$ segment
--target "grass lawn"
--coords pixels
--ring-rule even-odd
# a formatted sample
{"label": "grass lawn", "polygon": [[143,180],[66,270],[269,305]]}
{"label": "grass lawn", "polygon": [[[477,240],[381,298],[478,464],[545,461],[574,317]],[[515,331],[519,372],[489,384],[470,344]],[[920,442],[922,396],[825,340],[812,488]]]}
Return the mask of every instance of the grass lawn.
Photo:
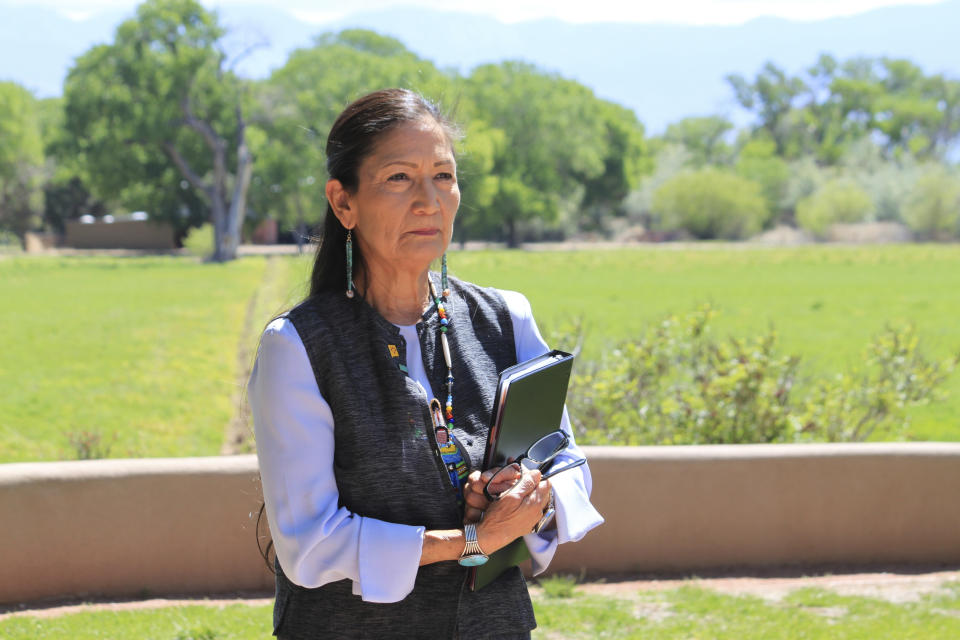
{"label": "grass lawn", "polygon": [[[698,639],[737,640],[905,640],[909,639],[944,640],[960,637],[960,583],[951,583],[944,594],[924,596],[916,602],[899,604],[865,597],[842,596],[820,589],[799,589],[776,603],[754,597],[724,595],[692,584],[667,591],[627,593],[617,597],[580,594],[576,591],[564,598],[546,594],[563,590],[546,589],[546,593],[534,594],[534,605],[539,626],[532,637],[547,640],[600,638],[650,640]],[[152,640],[226,640],[270,638],[271,607],[233,605],[221,608],[196,606],[176,607],[155,610],[83,612],[52,618],[15,617],[0,621],[0,636],[10,640],[69,638],[73,640]]]}
{"label": "grass lawn", "polygon": [[249,639],[264,640],[271,637],[271,607],[238,604],[224,607],[186,606],[139,610],[84,612],[49,618],[15,617],[0,621],[0,636],[6,640],[62,639],[79,640],[217,640]]}
{"label": "grass lawn", "polygon": [[[225,265],[203,264],[191,258],[43,258],[8,256],[0,260],[0,462],[73,459],[82,447],[113,457],[215,455],[219,452],[241,391],[239,370],[251,363],[263,323],[303,296],[312,258],[246,258]],[[913,245],[859,248],[822,246],[781,249],[703,245],[697,248],[661,247],[619,250],[450,252],[451,273],[477,283],[522,291],[528,296],[543,330],[560,329],[581,317],[586,331],[584,359],[600,358],[614,342],[625,339],[667,313],[685,313],[708,301],[721,311],[714,332],[745,336],[775,324],[783,351],[801,354],[805,374],[819,377],[857,366],[869,338],[889,323],[915,323],[927,353],[943,359],[960,346],[960,245]],[[944,387],[945,399],[911,410],[910,438],[960,441],[960,372],[956,372]]]}
{"label": "grass lawn", "polygon": [[[889,323],[915,323],[926,354],[943,359],[960,348],[960,245],[902,245],[898,246],[765,248],[702,245],[697,248],[674,249],[668,246],[637,249],[567,252],[452,252],[449,259],[451,272],[472,282],[525,292],[544,333],[582,317],[586,333],[583,358],[599,358],[612,342],[629,338],[645,325],[670,313],[687,313],[707,301],[720,311],[713,330],[721,335],[747,336],[775,325],[783,352],[802,355],[802,371],[812,375],[828,375],[858,366],[869,339]],[[944,387],[945,400],[911,409],[911,436],[923,440],[960,440],[960,372],[956,372]]]}
{"label": "grass lawn", "polygon": [[576,595],[569,598],[542,597],[534,604],[540,629],[534,632],[534,638],[594,639],[599,638],[649,640],[696,639],[731,640],[904,640],[908,639],[943,640],[960,637],[960,584],[953,583],[949,595],[927,596],[915,603],[895,604],[882,600],[863,597],[842,596],[820,589],[800,589],[773,603],[756,597],[726,595],[691,585],[660,593],[643,592],[623,597]]}
{"label": "grass lawn", "polygon": [[191,258],[10,258],[0,261],[0,390],[0,462],[69,459],[78,457],[70,437],[86,439],[88,448],[109,449],[110,457],[217,455],[225,436],[225,428],[234,411],[232,397],[237,385],[237,346],[242,334],[248,301],[259,286],[265,267],[264,259],[243,259],[225,265],[203,264]]}

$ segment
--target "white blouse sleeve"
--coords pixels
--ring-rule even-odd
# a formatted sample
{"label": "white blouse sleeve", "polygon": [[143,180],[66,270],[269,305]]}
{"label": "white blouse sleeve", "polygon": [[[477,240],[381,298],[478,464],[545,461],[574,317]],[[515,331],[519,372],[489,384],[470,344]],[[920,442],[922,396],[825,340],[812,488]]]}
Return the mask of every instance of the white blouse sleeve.
{"label": "white blouse sleeve", "polygon": [[[556,513],[556,529],[534,534],[526,534],[524,538],[533,560],[533,574],[537,575],[545,570],[554,556],[558,544],[579,540],[590,530],[603,523],[604,519],[591,504],[589,499],[592,488],[592,477],[587,463],[577,468],[559,474],[550,479],[554,494]],[[517,361],[522,362],[543,354],[550,350],[540,333],[532,314],[530,303],[523,295],[517,292],[501,290],[501,294],[506,302],[510,312],[514,330]],[[555,464],[562,465],[585,457],[575,442],[566,407],[564,408],[560,427],[570,438],[570,446],[556,458]]]}
{"label": "white blouse sleeve", "polygon": [[332,411],[319,390],[303,343],[289,319],[280,318],[270,323],[263,334],[248,388],[248,396],[253,415],[258,456],[267,515],[278,559],[287,577],[296,584],[311,588],[346,578],[353,581],[353,593],[370,602],[397,602],[413,590],[422,550],[424,528],[387,522],[357,515],[338,505],[339,496],[333,469],[334,443]]}

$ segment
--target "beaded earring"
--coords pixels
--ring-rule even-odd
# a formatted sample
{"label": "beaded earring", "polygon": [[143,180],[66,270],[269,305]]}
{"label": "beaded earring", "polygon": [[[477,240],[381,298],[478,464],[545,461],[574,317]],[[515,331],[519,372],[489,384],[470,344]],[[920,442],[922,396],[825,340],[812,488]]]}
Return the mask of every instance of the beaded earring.
{"label": "beaded earring", "polygon": [[346,291],[346,295],[349,299],[354,297],[354,290],[352,278],[353,263],[352,248],[352,230],[348,230],[345,246],[346,262],[346,280],[347,286]]}
{"label": "beaded earring", "polygon": [[446,253],[443,253],[441,260],[441,284],[442,294],[445,298],[450,296],[450,292],[448,284],[447,269],[447,258]]}

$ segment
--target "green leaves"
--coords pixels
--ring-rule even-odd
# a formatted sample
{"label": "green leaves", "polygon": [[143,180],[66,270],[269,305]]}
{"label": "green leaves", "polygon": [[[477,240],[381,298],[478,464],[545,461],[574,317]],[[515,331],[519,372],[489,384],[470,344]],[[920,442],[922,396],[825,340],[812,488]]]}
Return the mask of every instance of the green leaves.
{"label": "green leaves", "polygon": [[531,228],[591,226],[597,217],[609,216],[649,168],[642,128],[632,111],[598,99],[585,86],[516,61],[479,66],[467,78],[441,70],[407,50],[399,41],[369,31],[349,30],[318,36],[313,47],[294,51],[285,65],[258,87],[258,125],[266,133],[251,196],[258,210],[272,214],[290,225],[295,218],[315,225],[326,210],[321,188],[326,179],[323,152],[326,133],[343,107],[363,94],[392,85],[412,89],[455,111],[453,115],[466,129],[466,137],[458,149],[458,172],[463,196],[454,237],[462,241],[472,237],[503,238],[515,246]]}
{"label": "green leaves", "polygon": [[939,75],[927,76],[913,63],[900,59],[859,57],[840,62],[825,53],[803,76],[792,76],[768,61],[751,82],[738,74],[726,77],[740,106],[757,114],[755,131],[764,131],[776,144],[777,153],[789,160],[808,153],[814,153],[821,161],[833,164],[842,156],[845,147],[861,138],[876,136],[890,156],[907,152],[922,158],[942,159],[960,135],[960,83]]}
{"label": "green leaves", "polygon": [[28,90],[13,82],[0,82],[0,179],[11,177],[16,174],[18,165],[25,163],[33,165],[43,165],[43,147],[39,121],[36,114],[37,102]]}
{"label": "green leaves", "polygon": [[903,214],[904,219],[912,230],[922,239],[945,240],[960,237],[960,177],[951,174],[941,167],[928,168],[916,181],[905,203]]}
{"label": "green leaves", "polygon": [[731,147],[724,141],[724,136],[733,129],[733,124],[728,120],[719,116],[709,116],[707,117],[688,117],[670,125],[663,136],[663,140],[670,143],[683,145],[691,154],[691,161],[694,166],[699,167],[709,164],[725,164],[733,153]]}
{"label": "green leaves", "polygon": [[758,184],[734,174],[714,168],[710,167],[701,170],[681,172],[661,185],[653,194],[652,211],[658,218],[660,228],[669,231],[685,230],[698,239],[740,239],[748,237],[759,231],[768,214],[767,206]]}
{"label": "green leaves", "polygon": [[13,82],[0,82],[0,231],[12,231],[23,244],[26,232],[37,225],[42,207],[42,194],[41,187],[44,169],[44,158],[40,122],[37,116],[37,102],[29,91]]}
{"label": "green leaves", "polygon": [[[354,98],[391,85],[409,88],[445,105],[468,132],[457,153],[462,199],[454,239],[505,240],[512,247],[527,239],[560,239],[572,235],[660,237],[681,230],[698,238],[745,238],[775,223],[793,224],[798,216],[806,227],[823,236],[831,222],[875,218],[908,223],[919,238],[947,239],[957,232],[949,204],[952,186],[930,179],[920,185],[900,170],[918,163],[945,161],[960,138],[960,82],[941,75],[928,75],[908,60],[857,58],[841,61],[823,53],[812,67],[797,75],[768,62],[752,78],[736,75],[726,77],[739,104],[756,115],[752,129],[734,137],[731,122],[719,116],[688,118],[671,125],[661,138],[649,141],[635,112],[601,99],[580,83],[519,61],[480,65],[465,76],[421,59],[394,38],[357,28],[318,36],[311,46],[295,51],[267,80],[245,83],[227,70],[217,15],[193,0],[148,0],[118,29],[113,43],[94,47],[78,58],[64,86],[65,136],[53,135],[55,105],[45,105],[43,139],[60,163],[57,178],[61,184],[76,175],[96,198],[125,209],[144,209],[184,230],[229,207],[224,198],[210,201],[211,184],[228,194],[235,176],[249,176],[250,158],[256,157],[247,210],[247,225],[271,215],[286,229],[304,230],[318,223],[326,210],[324,139],[337,114]],[[844,193],[828,184],[842,173],[873,201],[869,206],[849,188]],[[884,167],[848,166],[865,158],[865,146]],[[907,213],[907,190],[915,194]]]}
{"label": "green leaves", "polygon": [[952,372],[960,359],[960,352],[953,358],[939,363],[928,359],[919,349],[920,342],[913,326],[898,328],[888,326],[870,342],[865,352],[866,367],[860,370],[839,374],[832,380],[821,380],[816,383],[803,408],[794,419],[799,428],[798,439],[837,442],[863,441],[873,436],[902,437],[909,425],[903,409],[908,405],[926,403],[936,395],[938,388]]}
{"label": "green leaves", "polygon": [[855,183],[849,180],[837,179],[827,183],[810,196],[802,199],[797,203],[797,221],[800,227],[810,231],[818,237],[824,237],[832,223],[853,223],[866,221],[873,213],[875,209],[874,204],[869,195]]}
{"label": "green leaves", "polygon": [[452,78],[438,71],[433,64],[416,56],[395,39],[364,30],[346,30],[341,32],[324,34],[316,38],[314,46],[294,51],[284,66],[273,72],[270,78],[256,87],[256,110],[253,118],[263,135],[255,148],[259,163],[251,188],[251,204],[260,216],[270,214],[289,228],[299,223],[312,226],[320,221],[326,209],[323,187],[327,179],[324,152],[327,134],[339,112],[356,98],[375,90],[396,86],[411,89],[435,100],[451,95]]}
{"label": "green leaves", "polygon": [[803,396],[798,393],[800,357],[777,353],[777,334],[773,329],[752,339],[717,339],[711,335],[710,323],[717,312],[707,305],[684,317],[669,316],[647,329],[635,340],[621,343],[605,361],[588,365],[573,376],[569,401],[578,439],[587,444],[722,444],[812,441],[863,441],[872,436],[901,437],[908,427],[904,409],[909,405],[928,401],[960,360],[960,356],[943,363],[932,362],[921,353],[914,328],[888,328],[867,346],[864,368],[813,382]]}
{"label": "green leaves", "polygon": [[[597,208],[609,217],[649,167],[642,126],[629,110],[599,99],[583,85],[520,62],[509,61],[477,67],[465,82],[471,124],[482,121],[481,130],[501,132],[507,144],[491,144],[494,153],[492,171],[497,180],[492,211],[469,217],[463,226],[468,233],[478,226],[476,218],[497,219],[509,245],[518,246],[523,231],[534,220],[541,223],[559,222],[569,229],[589,228],[597,226]],[[467,189],[464,201],[468,211],[482,206],[470,200],[471,194]],[[565,214],[572,218],[559,220]]]}
{"label": "green leaves", "polygon": [[715,313],[711,307],[705,306],[684,318],[672,316],[647,329],[638,340],[621,344],[608,361],[594,366],[587,373],[574,375],[571,412],[580,433],[591,443],[642,444],[695,444],[746,442],[774,442],[788,440],[791,430],[786,409],[799,361],[797,357],[777,357],[773,352],[776,337],[773,333],[748,341],[732,339],[724,343],[713,339],[709,331],[709,323]]}
{"label": "green leaves", "polygon": [[174,151],[199,181],[216,182],[217,147],[224,164],[222,173],[236,172],[238,117],[243,83],[223,68],[224,54],[217,47],[223,32],[214,15],[192,0],[149,0],[138,6],[136,16],[118,26],[113,43],[96,46],[78,58],[64,85],[65,135],[56,152],[62,158],[78,158],[93,195],[132,210],[145,210],[183,230],[208,217],[211,205],[207,192],[201,192],[172,158]]}

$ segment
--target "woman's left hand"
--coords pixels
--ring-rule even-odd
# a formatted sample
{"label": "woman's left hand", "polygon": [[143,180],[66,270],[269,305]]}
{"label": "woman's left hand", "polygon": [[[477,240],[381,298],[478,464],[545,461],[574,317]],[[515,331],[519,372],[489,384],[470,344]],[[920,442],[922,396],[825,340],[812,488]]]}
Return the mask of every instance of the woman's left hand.
{"label": "woman's left hand", "polygon": [[465,508],[464,517],[464,524],[479,522],[485,510],[489,507],[490,503],[484,495],[484,488],[489,481],[500,468],[496,467],[487,470],[482,473],[478,470],[474,470],[468,477],[464,489]]}

